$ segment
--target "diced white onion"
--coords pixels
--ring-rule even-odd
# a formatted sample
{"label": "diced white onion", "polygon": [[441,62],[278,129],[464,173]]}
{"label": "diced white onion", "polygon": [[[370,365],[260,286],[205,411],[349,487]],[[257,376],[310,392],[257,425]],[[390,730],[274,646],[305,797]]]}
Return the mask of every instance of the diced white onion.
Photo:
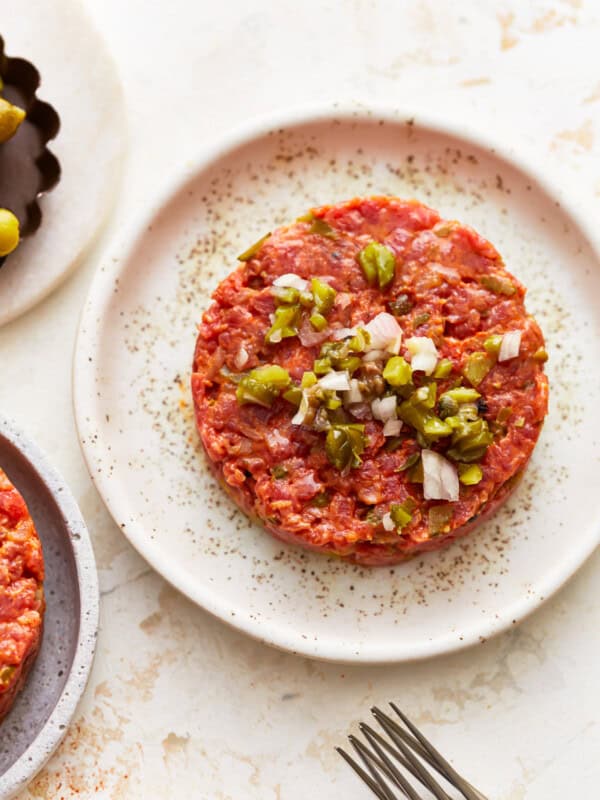
{"label": "diced white onion", "polygon": [[411,366],[414,371],[422,371],[429,375],[433,372],[437,364],[439,354],[432,339],[425,337],[410,337],[405,343],[411,355]]}
{"label": "diced white onion", "polygon": [[347,391],[345,397],[346,402],[351,403],[359,403],[363,401],[363,395],[359,387],[359,381],[353,377],[350,381],[350,387]]}
{"label": "diced white onion", "polygon": [[399,333],[395,338],[386,348],[388,353],[395,355],[399,354],[402,341],[402,333]]}
{"label": "diced white onion", "polygon": [[393,436],[397,436],[400,434],[403,424],[402,420],[394,419],[390,419],[385,422],[383,429],[383,435],[386,437]]}
{"label": "diced white onion", "polygon": [[421,452],[424,479],[423,484],[424,499],[429,500],[445,500],[453,502],[459,500],[459,481],[456,467],[441,455],[432,450],[424,449]]}
{"label": "diced white onion", "polygon": [[234,358],[234,364],[237,369],[243,369],[249,359],[249,355],[246,349],[241,345]]}
{"label": "diced white onion", "polygon": [[371,402],[371,408],[374,419],[384,422],[395,419],[397,416],[396,396],[392,395],[392,396],[376,399]]}
{"label": "diced white onion", "polygon": [[363,356],[363,362],[369,362],[376,361],[380,359],[385,359],[389,355],[383,350],[371,350]]}
{"label": "diced white onion", "polygon": [[355,333],[357,332],[356,328],[339,328],[335,329],[331,329],[330,333],[332,340],[341,340],[352,337],[357,334]]}
{"label": "diced white onion", "polygon": [[381,312],[374,317],[370,322],[365,325],[365,330],[371,335],[367,350],[384,350],[391,346],[398,347],[398,352],[401,343],[402,331],[395,317],[386,312]]}
{"label": "diced white onion", "polygon": [[308,394],[307,390],[303,390],[300,404],[298,410],[294,416],[291,420],[291,424],[298,426],[304,424],[309,407]]}
{"label": "diced white onion", "polygon": [[278,287],[293,288],[299,291],[306,291],[308,287],[308,282],[296,274],[292,273],[287,273],[278,277],[273,281],[273,285]]}
{"label": "diced white onion", "polygon": [[396,529],[396,525],[392,519],[390,512],[384,514],[382,518],[382,523],[385,530],[390,532]]}
{"label": "diced white onion", "polygon": [[353,417],[362,421],[371,420],[372,418],[372,413],[370,404],[367,402],[361,402],[349,406],[349,410]]}
{"label": "diced white onion", "polygon": [[322,331],[315,331],[307,318],[305,319],[300,328],[298,334],[301,344],[305,347],[311,347],[322,343],[330,338],[330,332],[328,328],[326,328]]}
{"label": "diced white onion", "polygon": [[320,431],[324,431],[330,429],[330,423],[325,408],[322,407],[317,410],[312,426],[315,430]]}
{"label": "diced white onion", "polygon": [[503,335],[498,355],[498,361],[501,362],[509,360],[518,356],[520,351],[521,336],[522,332],[518,330],[508,332]]}
{"label": "diced white onion", "polygon": [[350,383],[349,374],[347,370],[337,372],[333,371],[328,373],[319,380],[319,384],[323,390],[340,391],[347,391],[351,388]]}

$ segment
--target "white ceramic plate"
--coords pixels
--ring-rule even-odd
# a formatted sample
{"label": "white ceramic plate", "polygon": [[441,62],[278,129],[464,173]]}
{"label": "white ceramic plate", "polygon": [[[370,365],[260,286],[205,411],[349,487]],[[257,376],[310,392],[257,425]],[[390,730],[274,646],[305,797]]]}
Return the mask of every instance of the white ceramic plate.
{"label": "white ceramic plate", "polygon": [[41,75],[41,85],[37,93],[39,98],[52,104],[60,116],[61,126],[56,138],[49,142],[48,147],[61,163],[61,179],[54,189],[41,198],[42,223],[38,231],[24,240],[0,269],[0,326],[17,317],[45,297],[76,268],[105,221],[116,197],[125,147],[125,115],[121,86],[111,58],[81,3],[70,0],[27,0],[27,13],[15,13],[14,0],[0,0],[0,16],[7,55],[14,57],[23,57],[35,64]]}
{"label": "white ceramic plate", "polygon": [[[97,273],[83,314],[76,353],[74,394],[80,439],[92,477],[114,517],[130,541],[163,576],[205,609],[253,636],[284,649],[323,659],[360,662],[401,661],[449,651],[479,641],[514,624],[558,588],[596,547],[600,533],[600,496],[597,489],[600,430],[597,398],[600,387],[600,278],[597,259],[580,225],[541,180],[519,166],[508,149],[502,153],[481,139],[436,121],[363,111],[294,115],[250,127],[207,154],[175,181],[126,235]],[[525,479],[510,501],[491,522],[450,548],[390,569],[364,569],[279,544],[239,512],[209,474],[195,434],[189,387],[195,328],[215,286],[236,264],[236,255],[268,230],[294,218],[313,205],[376,192],[415,197],[475,227],[497,245],[511,270],[529,287],[528,304],[548,336],[551,411]]]}

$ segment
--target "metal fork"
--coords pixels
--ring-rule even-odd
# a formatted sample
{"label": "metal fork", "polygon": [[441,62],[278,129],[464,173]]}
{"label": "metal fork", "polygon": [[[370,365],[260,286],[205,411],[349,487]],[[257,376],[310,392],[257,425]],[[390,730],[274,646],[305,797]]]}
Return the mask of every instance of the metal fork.
{"label": "metal fork", "polygon": [[[370,747],[353,735],[347,737],[364,765],[365,769],[340,747],[335,748],[338,752],[380,800],[398,800],[399,796],[389,786],[399,789],[410,800],[423,800],[431,795],[438,800],[454,800],[422,762],[427,763],[452,787],[458,790],[466,800],[486,800],[483,794],[462,778],[400,710],[393,702],[389,704],[399,719],[402,725],[376,707],[370,709],[373,715],[391,742],[367,724],[361,722],[359,727]],[[425,795],[419,794],[398,767],[398,763],[431,793]]]}

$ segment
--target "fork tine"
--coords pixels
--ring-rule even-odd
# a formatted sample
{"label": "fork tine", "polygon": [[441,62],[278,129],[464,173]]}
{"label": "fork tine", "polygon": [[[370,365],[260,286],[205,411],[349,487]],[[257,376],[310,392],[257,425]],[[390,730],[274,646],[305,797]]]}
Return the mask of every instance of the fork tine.
{"label": "fork tine", "polygon": [[380,800],[389,800],[378,785],[363,769],[353,758],[340,747],[335,747],[336,750],[356,773],[379,799]]}
{"label": "fork tine", "polygon": [[[373,766],[372,761],[376,763],[381,769],[381,763],[377,757],[358,739],[354,736],[350,734],[349,739],[352,745],[380,788],[386,800],[397,800],[381,776],[376,771]],[[420,800],[417,796],[416,798],[410,798],[410,800]]]}
{"label": "fork tine", "polygon": [[416,752],[433,767],[436,768],[435,763],[428,751],[422,746],[420,742],[401,727],[392,718],[377,707],[372,707],[371,711],[375,718],[383,727],[387,727],[393,730],[410,748]]}
{"label": "fork tine", "polygon": [[416,774],[409,762],[404,759],[400,754],[393,750],[387,742],[381,738],[379,734],[367,725],[362,722],[359,727],[371,745],[380,757],[383,762],[381,768],[385,770],[386,774],[403,790],[406,796],[413,800],[420,800],[419,796],[390,760],[381,748],[377,742],[381,742],[407,770],[414,774]]}
{"label": "fork tine", "polygon": [[401,751],[404,756],[409,762],[413,768],[412,772],[434,795],[437,800],[452,800],[430,773],[426,770],[422,764],[411,751],[404,741],[396,733],[393,727],[388,725],[389,719],[386,715],[381,712],[375,717]]}
{"label": "fork tine", "polygon": [[400,710],[392,701],[389,705],[429,754],[436,764],[431,764],[452,783],[455,785],[467,800],[485,800],[482,795],[454,770],[454,769],[416,727]]}
{"label": "fork tine", "polygon": [[396,741],[393,735],[392,731],[425,761],[434,769],[447,780],[452,783],[450,777],[443,768],[421,744],[421,743],[410,734],[389,716],[376,707],[371,709],[376,719],[388,734]]}
{"label": "fork tine", "polygon": [[[391,754],[392,754],[397,761],[401,763],[403,767],[414,774],[414,770],[409,761],[406,760],[403,755],[392,747],[389,742],[382,737],[379,733],[370,726],[364,723],[359,723],[359,727],[365,734],[368,738],[372,737]],[[373,741],[372,744],[375,746]]]}
{"label": "fork tine", "polygon": [[395,749],[379,732],[361,722],[360,728],[368,739],[375,750],[381,754],[382,758],[386,758],[385,754],[378,745],[384,748],[427,789],[434,794],[437,800],[452,800],[435,779],[412,754],[404,744],[394,738],[393,733],[384,727],[384,730],[392,740],[398,749]]}

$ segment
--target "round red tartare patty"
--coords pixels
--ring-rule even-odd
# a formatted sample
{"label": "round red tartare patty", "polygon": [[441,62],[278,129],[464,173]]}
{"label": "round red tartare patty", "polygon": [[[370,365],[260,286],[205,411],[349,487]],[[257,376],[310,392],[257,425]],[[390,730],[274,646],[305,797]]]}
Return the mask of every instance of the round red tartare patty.
{"label": "round red tartare patty", "polygon": [[[193,367],[192,386],[198,431],[212,466],[239,507],[283,540],[368,565],[394,564],[421,551],[438,549],[468,531],[507,497],[530,458],[547,412],[548,387],[543,368],[545,356],[543,334],[524,306],[525,288],[506,270],[497,249],[468,226],[442,220],[437,212],[418,202],[374,196],[316,208],[298,222],[277,229],[218,286],[199,327]],[[432,340],[439,364],[447,365],[439,378],[414,370],[411,390],[434,383],[437,397],[457,387],[475,388],[480,396],[473,411],[490,432],[490,444],[476,461],[476,477],[469,483],[461,483],[457,499],[424,497],[423,475],[415,471],[424,448],[445,457],[456,474],[474,465],[452,462],[450,436],[426,441],[405,421],[397,436],[383,436],[384,423],[373,417],[368,401],[327,413],[346,415],[346,423],[363,425],[364,448],[351,468],[339,469],[328,457],[325,446],[326,430],[292,422],[298,408],[280,395],[268,406],[238,400],[239,379],[263,365],[279,365],[288,371],[292,386],[299,386],[304,374],[313,370],[324,343],[336,340],[336,329],[359,329],[382,312],[393,315],[402,331],[402,345],[381,358],[380,371],[394,352],[409,364],[414,357],[406,344],[413,336]],[[265,338],[280,300],[274,296],[273,280],[290,273],[308,281],[319,277],[336,291],[333,307],[325,313],[327,328],[318,332],[307,319],[316,309],[302,308],[297,334],[267,344]],[[358,257],[372,242],[381,245],[395,257],[394,272],[384,289],[368,276]],[[517,353],[505,358],[497,351],[504,334],[518,331]],[[486,363],[475,384],[467,378],[473,355]],[[399,505],[410,512],[397,527],[389,524],[390,510]],[[358,380],[374,371],[373,362],[353,373]],[[401,388],[398,407],[409,395]]]}
{"label": "round red tartare patty", "polygon": [[22,497],[0,468],[0,719],[6,715],[23,685],[39,649],[42,633],[45,605],[43,588],[44,568],[42,549],[34,524]]}

